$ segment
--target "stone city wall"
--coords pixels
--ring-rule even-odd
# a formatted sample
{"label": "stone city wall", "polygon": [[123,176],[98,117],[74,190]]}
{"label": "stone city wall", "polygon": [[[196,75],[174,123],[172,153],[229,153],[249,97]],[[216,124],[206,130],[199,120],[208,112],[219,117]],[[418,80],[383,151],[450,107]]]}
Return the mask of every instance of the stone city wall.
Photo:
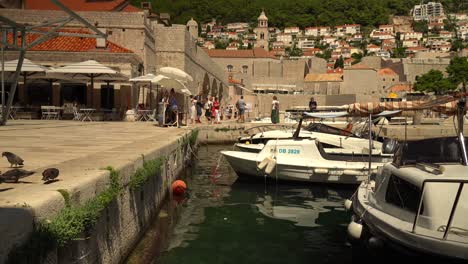
{"label": "stone city wall", "polygon": [[223,70],[208,56],[204,50],[196,45],[196,41],[192,38],[184,25],[173,25],[169,27],[159,24],[155,25],[156,45],[156,64],[160,67],[169,66],[182,69],[188,73],[194,78],[193,82],[189,83],[189,88],[193,95],[205,90],[207,94],[213,94],[213,91],[216,90],[215,94],[219,93],[221,87],[223,94],[223,98],[227,98],[228,92],[227,77]]}
{"label": "stone city wall", "polygon": [[407,81],[411,83],[415,83],[416,77],[424,74],[428,72],[432,69],[441,71],[445,74],[446,67],[450,64],[450,58],[423,59],[418,59],[414,58],[412,59],[401,59],[404,66],[404,72],[407,77]]}

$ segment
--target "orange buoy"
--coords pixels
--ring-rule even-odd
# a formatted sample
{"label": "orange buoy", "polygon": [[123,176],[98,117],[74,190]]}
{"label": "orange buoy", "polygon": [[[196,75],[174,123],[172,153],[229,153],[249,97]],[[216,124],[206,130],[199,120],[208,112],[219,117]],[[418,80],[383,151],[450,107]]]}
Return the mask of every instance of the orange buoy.
{"label": "orange buoy", "polygon": [[181,180],[177,180],[172,183],[172,191],[174,195],[183,195],[185,192],[187,188],[187,186],[185,182]]}

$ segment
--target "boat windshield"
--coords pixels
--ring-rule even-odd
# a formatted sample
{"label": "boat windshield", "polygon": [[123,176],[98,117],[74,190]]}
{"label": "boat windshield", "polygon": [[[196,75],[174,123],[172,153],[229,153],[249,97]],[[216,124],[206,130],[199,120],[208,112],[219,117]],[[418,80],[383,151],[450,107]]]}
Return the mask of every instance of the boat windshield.
{"label": "boat windshield", "polygon": [[356,135],[349,131],[330,126],[326,125],[322,123],[311,123],[305,127],[304,130],[312,132],[318,132],[330,134],[337,135],[352,137],[357,137]]}
{"label": "boat windshield", "polygon": [[461,151],[459,145],[459,141],[457,137],[447,137],[443,138],[434,138],[415,141],[401,142],[399,148],[394,157],[394,163],[399,166],[415,164],[416,163],[461,163],[462,159]]}

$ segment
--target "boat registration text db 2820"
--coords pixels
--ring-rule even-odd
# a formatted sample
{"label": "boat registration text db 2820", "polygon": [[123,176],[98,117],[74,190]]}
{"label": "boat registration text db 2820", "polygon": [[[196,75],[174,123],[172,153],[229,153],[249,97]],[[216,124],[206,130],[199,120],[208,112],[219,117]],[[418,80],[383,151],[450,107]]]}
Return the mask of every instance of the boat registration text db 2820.
{"label": "boat registration text db 2820", "polygon": [[284,154],[297,155],[301,154],[301,150],[299,149],[282,148],[278,148],[277,150],[278,154]]}

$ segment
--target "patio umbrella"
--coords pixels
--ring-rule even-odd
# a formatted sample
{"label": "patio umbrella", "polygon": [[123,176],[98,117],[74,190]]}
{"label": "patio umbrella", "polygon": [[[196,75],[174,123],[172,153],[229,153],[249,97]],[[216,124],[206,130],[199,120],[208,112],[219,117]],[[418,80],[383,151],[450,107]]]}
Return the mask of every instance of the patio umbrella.
{"label": "patio umbrella", "polygon": [[[152,90],[152,81],[157,77],[153,74],[149,74],[151,73],[145,75],[133,78],[132,78],[129,80],[130,82],[139,83],[149,84],[150,88],[150,94]],[[152,97],[150,97],[150,104],[151,106],[152,98]],[[143,102],[145,102],[144,97],[144,92],[143,95]]]}
{"label": "patio umbrella", "polygon": [[[24,77],[23,78],[24,86],[26,86],[26,81],[27,77],[33,76],[38,74],[45,73],[48,68],[34,63],[27,59],[24,59],[21,69],[21,73],[19,74]],[[5,72],[9,72],[11,73],[16,71],[16,68],[18,64],[18,60],[12,60],[4,63],[4,70]],[[3,103],[3,98],[2,100],[2,105]],[[2,97],[4,96],[2,93]]]}
{"label": "patio umbrella", "polygon": [[51,69],[46,71],[46,75],[53,76],[58,73],[63,75],[65,77],[73,79],[84,79],[88,80],[89,79],[91,83],[91,87],[94,88],[94,81],[97,77],[106,78],[111,78],[117,74],[118,72],[93,60],[89,60],[83,62],[72,64],[58,68]]}
{"label": "patio umbrella", "polygon": [[182,93],[189,95],[191,95],[191,93],[186,87],[185,83],[179,80],[165,76],[160,74],[155,77],[152,81],[152,83],[155,83],[163,86],[167,88],[174,88],[174,91]]}
{"label": "patio umbrella", "polygon": [[193,79],[189,74],[182,70],[177,68],[171,67],[163,67],[159,69],[159,71],[160,73],[165,76],[171,78],[186,82],[190,82],[194,80]]}

